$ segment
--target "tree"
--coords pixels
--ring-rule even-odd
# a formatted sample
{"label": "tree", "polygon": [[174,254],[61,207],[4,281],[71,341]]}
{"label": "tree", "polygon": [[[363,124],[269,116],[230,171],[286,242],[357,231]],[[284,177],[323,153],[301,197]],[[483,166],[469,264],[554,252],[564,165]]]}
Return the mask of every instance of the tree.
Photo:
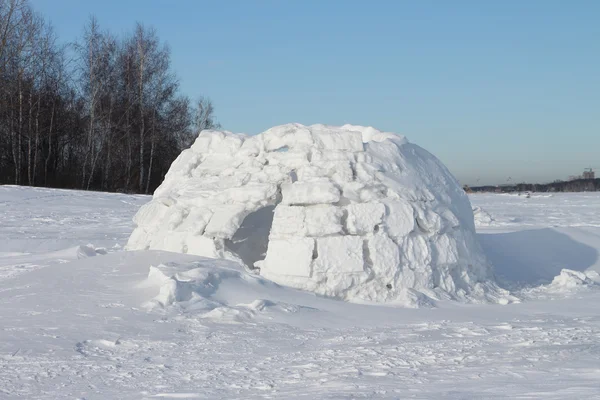
{"label": "tree", "polygon": [[60,45],[50,23],[34,13],[26,0],[0,0],[0,184],[7,183],[148,193],[160,184],[171,163],[192,140],[194,131],[217,127],[211,100],[200,99],[193,110],[188,98],[180,93],[179,82],[172,68],[170,48],[161,42],[155,30],[137,24],[132,34],[118,38],[100,29],[98,21],[93,17],[85,24],[81,41],[69,46]]}

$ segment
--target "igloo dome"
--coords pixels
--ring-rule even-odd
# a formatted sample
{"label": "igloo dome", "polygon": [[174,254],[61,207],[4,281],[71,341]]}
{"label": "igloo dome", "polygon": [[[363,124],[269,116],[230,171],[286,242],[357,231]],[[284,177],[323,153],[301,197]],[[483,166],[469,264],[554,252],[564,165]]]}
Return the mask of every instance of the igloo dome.
{"label": "igloo dome", "polygon": [[470,301],[503,301],[505,293],[493,283],[490,267],[476,239],[472,209],[468,198],[455,179],[438,159],[422,148],[410,143],[402,136],[367,127],[287,124],[275,127],[253,137],[224,131],[202,131],[192,146],[174,161],[162,184],[155,192],[152,200],[141,208],[134,218],[137,227],[129,238],[128,249],[156,249],[240,261],[248,268],[277,283],[347,300],[390,301],[415,304],[430,298]]}

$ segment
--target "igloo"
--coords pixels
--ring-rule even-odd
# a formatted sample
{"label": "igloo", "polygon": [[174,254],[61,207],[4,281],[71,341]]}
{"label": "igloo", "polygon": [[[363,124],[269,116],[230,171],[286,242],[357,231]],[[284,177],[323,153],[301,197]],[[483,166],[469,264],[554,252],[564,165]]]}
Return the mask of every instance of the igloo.
{"label": "igloo", "polygon": [[467,301],[504,301],[506,293],[494,283],[490,267],[476,239],[472,208],[466,195],[450,172],[430,153],[399,135],[380,131],[370,127],[287,124],[275,127],[255,136],[249,136],[223,131],[202,131],[192,146],[177,158],[150,202],[142,207],[133,219],[137,227],[129,238],[128,249],[156,249],[238,261],[251,270],[280,284],[346,300],[402,303],[412,305],[431,299],[451,299]]}

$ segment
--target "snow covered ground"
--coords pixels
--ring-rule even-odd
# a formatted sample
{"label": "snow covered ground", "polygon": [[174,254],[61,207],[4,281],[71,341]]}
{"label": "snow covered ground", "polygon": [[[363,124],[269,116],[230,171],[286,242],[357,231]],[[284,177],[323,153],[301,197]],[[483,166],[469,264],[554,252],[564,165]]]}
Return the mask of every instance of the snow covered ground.
{"label": "snow covered ground", "polygon": [[230,262],[159,251],[126,252],[121,250],[133,228],[131,217],[149,197],[0,186],[0,398],[150,399],[155,398],[248,398],[509,399],[565,399],[600,398],[600,293],[597,273],[600,269],[600,193],[544,196],[472,195],[480,239],[501,283],[522,301],[507,305],[467,305],[443,301],[430,308],[410,309],[341,302],[279,286],[247,273]]}

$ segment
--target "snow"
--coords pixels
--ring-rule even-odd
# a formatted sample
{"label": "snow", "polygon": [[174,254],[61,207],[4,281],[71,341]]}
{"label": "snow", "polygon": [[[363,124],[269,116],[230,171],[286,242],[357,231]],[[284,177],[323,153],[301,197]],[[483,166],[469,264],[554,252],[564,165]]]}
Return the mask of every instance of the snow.
{"label": "snow", "polygon": [[595,284],[598,280],[598,275],[595,271],[585,272],[576,271],[567,269],[563,269],[560,274],[554,278],[550,285],[556,287],[560,287],[568,289],[571,289],[579,286]]}
{"label": "snow", "polygon": [[[495,284],[490,266],[476,240],[472,208],[466,195],[452,175],[434,156],[401,136],[367,127],[287,124],[275,127],[255,136],[216,131],[203,131],[189,150],[184,151],[171,167],[163,183],[156,191],[149,205],[143,207],[133,220],[137,225],[126,247],[132,250],[152,249],[179,252],[242,261],[248,269],[280,284],[350,301],[399,302],[404,299],[406,306],[413,307],[423,303],[424,296],[436,300],[449,298],[465,302],[511,302],[513,297]],[[240,230],[247,218],[252,219],[253,230]],[[274,216],[263,213],[266,208],[274,209]],[[256,246],[243,245],[252,237]],[[262,222],[256,217],[257,212],[263,216]]]}
{"label": "snow", "polygon": [[[382,222],[386,211],[384,203],[355,203],[349,205],[346,207],[347,215],[347,225],[346,225],[348,233],[352,235],[366,235],[379,229],[378,227]],[[390,215],[396,215],[396,213],[390,212]],[[394,223],[389,225],[395,227]],[[387,219],[389,221],[389,215]]]}
{"label": "snow", "polygon": [[286,275],[293,277],[302,277],[306,278],[311,276],[312,272],[311,266],[315,245],[314,239],[310,238],[290,238],[288,239],[274,239],[269,242],[269,247],[270,251],[267,253],[266,258],[261,264],[267,277],[270,273],[267,271],[272,271],[271,275],[277,275],[279,268],[279,257],[271,258],[275,255],[285,253],[287,258],[286,269]]}
{"label": "snow", "polygon": [[[155,250],[127,251],[122,250],[133,228],[132,215],[151,198],[130,195],[0,186],[0,399],[112,399],[199,398],[210,399],[321,398],[338,399],[508,399],[566,399],[598,398],[600,317],[597,310],[600,305],[600,193],[588,193],[525,197],[481,194],[469,196],[474,206],[487,210],[494,219],[490,225],[478,226],[478,237],[499,278],[522,302],[504,305],[459,303],[428,298],[415,291],[405,291],[402,298],[380,305],[348,303],[281,286],[244,269],[237,262]],[[378,232],[368,242],[370,259],[381,268],[397,271],[394,264],[376,263],[380,251],[384,261],[401,256],[392,239]],[[246,219],[238,231],[253,230],[253,222]],[[408,303],[422,305],[415,309],[396,307]],[[413,241],[414,253],[422,246]]]}
{"label": "snow", "polygon": [[340,191],[330,180],[325,179],[323,180],[319,180],[282,184],[283,204],[293,205],[312,204],[321,204],[336,203],[340,201]]}
{"label": "snow", "polygon": [[473,207],[474,220],[476,225],[479,226],[490,226],[494,222],[494,218],[485,210],[480,207]]}

